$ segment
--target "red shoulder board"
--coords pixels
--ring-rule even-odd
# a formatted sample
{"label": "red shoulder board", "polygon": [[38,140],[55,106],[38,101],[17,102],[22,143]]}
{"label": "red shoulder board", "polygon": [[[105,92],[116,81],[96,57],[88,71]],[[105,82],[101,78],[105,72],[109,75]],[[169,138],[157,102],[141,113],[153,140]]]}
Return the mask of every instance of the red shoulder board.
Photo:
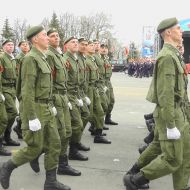
{"label": "red shoulder board", "polygon": [[68,59],[65,64],[66,64],[66,67],[69,71],[71,68],[71,64]]}
{"label": "red shoulder board", "polygon": [[4,70],[4,68],[1,64],[0,66],[0,72],[1,74]]}

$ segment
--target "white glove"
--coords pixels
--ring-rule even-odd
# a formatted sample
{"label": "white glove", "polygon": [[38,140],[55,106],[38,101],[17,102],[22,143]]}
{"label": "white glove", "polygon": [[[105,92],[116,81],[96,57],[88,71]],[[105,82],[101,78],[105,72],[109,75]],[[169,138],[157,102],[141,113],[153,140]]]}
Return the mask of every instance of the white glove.
{"label": "white glove", "polygon": [[108,88],[107,86],[104,86],[103,90],[104,88],[104,92],[105,92],[109,89]]}
{"label": "white glove", "polygon": [[68,103],[68,106],[71,111],[72,109],[72,105],[69,101]]}
{"label": "white glove", "polygon": [[57,111],[55,107],[52,107],[52,110],[55,117],[57,115]]}
{"label": "white glove", "polygon": [[5,101],[5,98],[3,94],[1,94],[2,100]]}
{"label": "white glove", "polygon": [[83,107],[83,103],[82,99],[77,99],[78,105],[79,107]]}
{"label": "white glove", "polygon": [[33,120],[29,120],[29,129],[32,131],[37,131],[41,129],[41,124],[38,118],[37,118]]}
{"label": "white glove", "polygon": [[91,103],[91,99],[90,101],[89,97],[86,96],[85,98],[87,105],[90,105]]}
{"label": "white glove", "polygon": [[175,139],[175,140],[180,138],[181,136],[180,131],[175,127],[171,129],[167,128],[167,138],[170,139]]}

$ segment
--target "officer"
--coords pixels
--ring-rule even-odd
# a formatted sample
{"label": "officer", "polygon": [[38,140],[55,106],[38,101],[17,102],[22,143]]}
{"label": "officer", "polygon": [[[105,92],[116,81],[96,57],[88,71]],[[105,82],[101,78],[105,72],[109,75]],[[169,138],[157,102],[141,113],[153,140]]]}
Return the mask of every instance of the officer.
{"label": "officer", "polygon": [[95,60],[94,56],[95,50],[95,46],[93,42],[91,41],[88,42],[87,50],[86,63],[88,67],[88,82],[89,80],[88,87],[88,97],[90,98],[91,102],[89,109],[90,111],[90,122],[93,123],[94,123],[95,129],[95,134],[94,143],[100,143],[107,144],[111,144],[111,141],[108,140],[102,136],[103,127],[104,123],[104,111],[101,102],[99,90],[98,86],[99,76],[99,72],[98,67]]}
{"label": "officer", "polygon": [[5,98],[3,94],[2,95],[2,90],[1,75],[3,71],[3,67],[1,66],[1,62],[0,64],[0,155],[3,156],[10,156],[11,154],[11,152],[10,152],[3,147],[3,136],[5,129],[6,129],[8,120],[6,111],[4,101],[5,103]]}
{"label": "officer", "polygon": [[[157,105],[153,113],[156,125],[155,134],[152,149],[150,145],[144,152],[151,158],[147,163],[139,168],[141,168],[137,174],[124,176],[124,183],[127,190],[136,190],[140,188],[140,186],[146,184],[151,180],[156,179],[169,174],[172,174],[173,180],[173,185],[175,190],[188,189],[187,184],[188,184],[189,176],[190,160],[189,162],[190,153],[189,149],[190,145],[189,124],[186,117],[184,101],[186,97],[186,91],[187,87],[186,78],[182,62],[181,61],[180,54],[177,48],[177,45],[182,43],[182,32],[180,27],[176,18],[170,18],[162,21],[158,26],[157,30],[163,39],[164,41],[164,45],[157,58],[152,82],[146,99]],[[147,153],[149,150],[149,156]]]}
{"label": "officer", "polygon": [[21,85],[22,89],[21,92],[20,113],[22,121],[23,138],[27,145],[27,146],[15,153],[12,158],[8,161],[4,163],[0,169],[0,180],[2,187],[6,189],[9,188],[9,184],[10,176],[13,170],[18,167],[26,163],[31,161],[37,157],[43,150],[45,153],[45,158],[44,162],[46,171],[46,178],[44,186],[44,190],[70,190],[69,187],[60,183],[56,179],[56,169],[60,152],[60,140],[58,132],[55,121],[56,108],[51,106],[52,94],[52,82],[51,69],[47,63],[45,53],[48,47],[48,37],[45,30],[42,26],[35,26],[30,28],[27,32],[26,36],[28,40],[32,43],[32,48],[30,52],[24,57],[23,62],[21,74]]}
{"label": "officer", "polygon": [[[19,74],[20,66],[25,55],[29,52],[30,48],[28,42],[24,40],[23,40],[19,42],[18,46],[20,49],[20,53],[16,56],[15,60],[16,59],[17,75],[18,75],[17,84],[17,85],[19,84],[18,80],[20,80],[19,78]],[[16,133],[19,139],[22,139],[21,121],[20,117],[18,117],[16,118],[17,124],[13,129]],[[19,95],[21,87],[19,86],[17,86],[16,91],[16,95],[19,100],[20,93]]]}
{"label": "officer", "polygon": [[6,39],[2,44],[4,52],[4,54],[0,57],[0,61],[3,69],[2,76],[2,91],[5,98],[5,105],[8,118],[8,121],[7,126],[4,133],[4,144],[7,146],[19,146],[20,144],[12,139],[11,136],[11,129],[16,117],[18,114],[17,112],[15,100],[16,100],[16,78],[17,80],[16,71],[16,62],[13,54],[14,48],[14,44],[12,40],[10,39]]}
{"label": "officer", "polygon": [[61,140],[61,150],[59,158],[58,174],[62,175],[64,174],[68,175],[77,176],[81,175],[81,172],[74,169],[69,165],[68,166],[68,161],[67,150],[72,133],[71,122],[71,118],[69,108],[72,109],[71,103],[69,101],[67,95],[67,84],[68,76],[66,67],[63,60],[62,53],[59,48],[60,40],[59,34],[58,33],[56,29],[52,28],[52,29],[48,30],[47,34],[49,37],[49,46],[47,54],[47,60],[52,70],[53,82],[53,94],[54,104],[58,113],[57,112],[56,119],[57,125],[59,133]]}
{"label": "officer", "polygon": [[113,89],[111,81],[112,71],[112,67],[110,63],[109,64],[108,50],[108,46],[105,44],[101,44],[100,49],[100,53],[102,58],[104,62],[104,73],[105,81],[105,85],[107,88],[106,94],[108,99],[108,108],[106,114],[105,120],[105,124],[113,125],[117,125],[119,124],[111,120],[111,112],[112,112],[115,101]]}
{"label": "officer", "polygon": [[[78,48],[79,47],[77,55],[78,59],[79,69],[79,89],[80,97],[82,98],[83,102],[83,107],[81,107],[81,117],[83,122],[83,126],[82,130],[83,132],[89,120],[90,114],[89,108],[88,108],[91,102],[88,96],[87,95],[87,82],[88,84],[87,77],[87,66],[85,62],[86,58],[85,54],[86,52],[86,48],[88,44],[88,41],[84,38],[82,37],[78,39],[79,44]],[[80,143],[79,150],[88,151],[90,150],[90,147],[87,147]]]}
{"label": "officer", "polygon": [[70,110],[71,116],[72,135],[70,141],[69,159],[74,160],[79,160],[84,161],[88,160],[88,157],[80,153],[78,147],[80,146],[83,128],[83,122],[81,116],[81,107],[82,109],[84,103],[83,102],[81,95],[80,97],[79,88],[80,83],[79,72],[79,66],[77,53],[78,51],[78,40],[77,38],[72,36],[72,37],[67,38],[64,43],[64,45],[67,49],[64,55],[64,58],[68,73],[68,79],[67,83],[68,97],[72,105],[72,110]]}

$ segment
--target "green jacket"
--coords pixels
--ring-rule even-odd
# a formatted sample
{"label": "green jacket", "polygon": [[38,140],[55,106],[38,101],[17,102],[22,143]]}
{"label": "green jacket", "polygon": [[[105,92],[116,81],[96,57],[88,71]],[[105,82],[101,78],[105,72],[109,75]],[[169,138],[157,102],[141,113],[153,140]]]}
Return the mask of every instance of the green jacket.
{"label": "green jacket", "polygon": [[79,84],[79,66],[77,57],[76,57],[68,51],[63,55],[65,62],[68,73],[68,77],[67,86],[68,94],[71,95],[76,95],[78,96],[80,82]]}
{"label": "green jacket", "polygon": [[176,126],[175,120],[176,118],[176,105],[179,104],[184,101],[186,94],[186,90],[187,86],[186,77],[184,73],[183,63],[182,62],[180,58],[180,54],[178,50],[176,48],[169,44],[164,44],[163,48],[162,49],[158,55],[154,71],[153,79],[150,86],[147,96],[147,100],[149,101],[157,104],[161,110],[161,114],[162,118],[166,124],[167,129],[168,128],[172,128]]}
{"label": "green jacket", "polygon": [[47,101],[52,99],[52,80],[51,69],[49,65],[46,60],[46,56],[37,49],[34,47],[32,47],[31,51],[24,57],[23,62],[21,73],[21,93],[23,105],[23,110],[24,110],[28,120],[32,120],[36,118],[37,118],[35,107],[35,103],[42,101]]}
{"label": "green jacket", "polygon": [[16,63],[15,59],[10,56],[9,54],[5,53],[1,56],[0,57],[0,61],[2,69],[2,80],[1,78],[2,86],[2,92],[13,93],[15,94],[16,92],[16,82],[17,78],[16,73]]}
{"label": "green jacket", "polygon": [[91,85],[97,86],[97,84],[99,80],[99,74],[98,67],[95,60],[93,56],[87,55],[86,58],[86,62],[88,69],[88,84]]}
{"label": "green jacket", "polygon": [[112,66],[109,61],[109,57],[105,55],[101,55],[102,59],[104,62],[104,76],[106,80],[110,80],[112,75]]}
{"label": "green jacket", "polygon": [[50,65],[52,73],[53,79],[53,93],[57,93],[58,92],[62,94],[66,94],[67,90],[67,84],[68,76],[65,64],[64,65],[64,60],[62,55],[54,48],[50,46],[46,54],[47,56],[47,60],[49,65]]}

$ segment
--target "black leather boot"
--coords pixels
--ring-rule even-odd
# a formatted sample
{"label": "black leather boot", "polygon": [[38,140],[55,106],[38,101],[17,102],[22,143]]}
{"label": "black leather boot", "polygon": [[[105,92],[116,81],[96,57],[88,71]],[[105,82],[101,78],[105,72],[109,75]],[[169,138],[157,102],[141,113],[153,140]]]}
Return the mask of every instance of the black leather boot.
{"label": "black leather boot", "polygon": [[111,141],[106,139],[106,138],[101,135],[102,133],[102,129],[96,129],[96,134],[94,138],[94,143],[110,144],[111,144]]}
{"label": "black leather boot", "polygon": [[153,113],[149,113],[151,114],[145,114],[144,117],[145,120],[153,119]]}
{"label": "black leather boot", "polygon": [[39,159],[39,158],[41,154],[40,155],[35,158],[35,159],[30,162],[30,165],[32,169],[35,173],[39,173],[40,172]]}
{"label": "black leather boot", "polygon": [[56,169],[52,169],[54,170],[46,171],[46,178],[44,186],[44,190],[71,190],[71,188],[70,187],[63,184],[57,181],[56,176]]}
{"label": "black leather boot", "polygon": [[[140,172],[140,168],[136,162],[129,171],[127,171],[126,175],[134,175]],[[146,184],[142,185],[141,184],[140,189],[149,189],[149,184],[148,183]]]}
{"label": "black leather boot", "polygon": [[17,166],[14,164],[13,163],[10,159],[9,161],[5,162],[0,168],[0,181],[1,185],[4,189],[8,189],[9,187],[10,177],[12,172]]}
{"label": "black leather boot", "polygon": [[149,180],[144,177],[140,171],[139,173],[138,173],[134,175],[124,175],[123,181],[125,186],[126,186],[126,190],[137,190],[141,188],[141,186],[146,184],[149,183]]}
{"label": "black leather boot", "polygon": [[0,155],[3,156],[11,156],[11,152],[7,150],[3,147],[3,142],[2,144],[3,141],[1,136],[0,139]]}
{"label": "black leather boot", "polygon": [[81,143],[77,143],[77,146],[78,150],[85,151],[89,151],[90,149],[90,147],[86,147],[85,145],[80,142]]}
{"label": "black leather boot", "polygon": [[153,130],[144,138],[144,142],[147,144],[149,144],[153,141],[154,137],[154,130]]}
{"label": "black leather boot", "polygon": [[59,157],[59,163],[58,167],[57,174],[62,175],[78,176],[81,176],[81,172],[71,167],[68,163],[68,158],[66,154],[64,155]]}
{"label": "black leather boot", "polygon": [[77,147],[77,143],[71,143],[70,145],[69,154],[69,158],[70,160],[74,160],[87,161],[88,159],[88,157],[84,155],[79,152]]}
{"label": "black leather boot", "polygon": [[16,122],[17,120],[17,124],[13,129],[17,135],[18,137],[18,139],[23,139],[22,134],[21,124],[21,120],[20,117],[17,117]]}
{"label": "black leather boot", "polygon": [[111,120],[111,114],[107,114],[105,118],[105,124],[112,125],[118,125],[118,123]]}

